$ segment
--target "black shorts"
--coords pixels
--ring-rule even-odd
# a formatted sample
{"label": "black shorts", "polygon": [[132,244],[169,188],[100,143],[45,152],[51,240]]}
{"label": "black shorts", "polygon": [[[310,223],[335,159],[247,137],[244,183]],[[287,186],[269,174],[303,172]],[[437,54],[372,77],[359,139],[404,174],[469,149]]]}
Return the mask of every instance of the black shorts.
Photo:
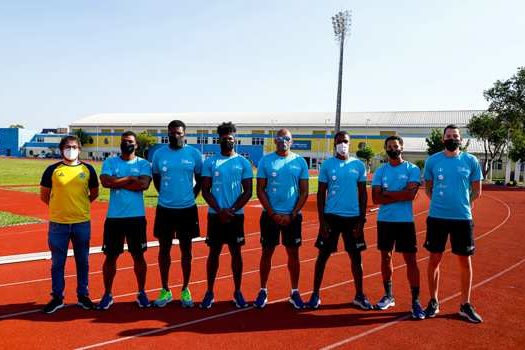
{"label": "black shorts", "polygon": [[160,240],[158,241],[177,239],[180,241],[190,241],[192,239],[200,236],[199,220],[198,215],[198,210],[196,205],[191,207],[178,209],[172,208],[166,208],[158,205],[156,209],[156,213],[154,227],[154,236]]}
{"label": "black shorts", "polygon": [[363,235],[355,237],[353,233],[354,230],[360,221],[360,217],[345,217],[333,214],[324,214],[324,219],[328,229],[328,237],[324,238],[320,235],[318,235],[315,245],[319,250],[327,251],[331,253],[336,252],[340,235],[342,234],[345,249],[347,252],[358,251],[362,251],[366,249],[366,243]]}
{"label": "black shorts", "polygon": [[146,227],[147,223],[145,217],[130,217],[126,218],[106,218],[104,225],[103,243],[102,250],[106,255],[118,255],[123,253],[124,242],[125,240],[128,246],[128,251],[132,254],[137,254],[142,253],[147,250],[147,242]]}
{"label": "black shorts", "polygon": [[270,248],[279,245],[280,239],[280,235],[282,232],[282,239],[281,237],[282,244],[286,247],[299,247],[302,242],[302,221],[303,219],[302,214],[298,214],[291,222],[288,226],[281,226],[274,222],[271,217],[269,217],[266,211],[263,211],[260,218],[260,227],[261,235],[260,242],[263,247]]}
{"label": "black shorts", "polygon": [[453,253],[457,255],[469,256],[474,254],[475,248],[473,226],[472,220],[461,220],[443,219],[428,217],[427,220],[427,232],[424,246],[429,252],[436,253],[440,253],[444,252],[448,236],[450,233],[450,240]]}
{"label": "black shorts", "polygon": [[377,221],[377,246],[379,250],[389,252],[393,250],[395,244],[395,251],[402,253],[417,253],[417,243],[415,226],[414,222],[395,222]]}
{"label": "black shorts", "polygon": [[220,215],[208,213],[208,221],[206,243],[209,246],[220,246],[223,244],[241,246],[245,244],[244,231],[244,214],[235,215],[229,223],[221,223],[219,216]]}

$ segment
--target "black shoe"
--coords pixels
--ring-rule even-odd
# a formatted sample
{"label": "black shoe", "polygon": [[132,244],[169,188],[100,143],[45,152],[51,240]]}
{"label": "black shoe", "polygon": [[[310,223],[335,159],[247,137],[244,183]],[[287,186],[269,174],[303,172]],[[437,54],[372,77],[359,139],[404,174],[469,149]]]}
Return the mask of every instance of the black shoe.
{"label": "black shoe", "polygon": [[79,295],[78,297],[78,301],[77,305],[81,307],[86,310],[91,310],[95,308],[95,306],[94,304],[88,296],[83,296]]}
{"label": "black shoe", "polygon": [[44,313],[49,314],[53,313],[54,312],[59,309],[64,307],[63,298],[53,297],[53,298],[42,310]]}
{"label": "black shoe", "polygon": [[459,315],[465,318],[469,321],[473,323],[479,323],[483,322],[483,320],[479,314],[478,314],[470,303],[465,303],[460,306],[460,308]]}
{"label": "black shoe", "polygon": [[428,304],[427,309],[426,307],[425,312],[426,318],[432,318],[436,316],[439,312],[439,304],[435,299],[431,299]]}

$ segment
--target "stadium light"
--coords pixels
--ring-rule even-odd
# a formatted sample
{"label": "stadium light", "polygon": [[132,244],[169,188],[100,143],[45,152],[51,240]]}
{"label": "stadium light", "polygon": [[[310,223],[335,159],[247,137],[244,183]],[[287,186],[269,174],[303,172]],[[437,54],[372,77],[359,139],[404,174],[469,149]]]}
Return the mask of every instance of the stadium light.
{"label": "stadium light", "polygon": [[344,48],[345,36],[350,35],[351,21],[351,12],[346,10],[344,11],[340,11],[332,17],[332,22],[336,41],[340,41],[340,49],[339,66],[338,81],[337,102],[336,107],[335,130],[336,133],[340,131],[341,117],[341,97],[342,85],[343,63]]}

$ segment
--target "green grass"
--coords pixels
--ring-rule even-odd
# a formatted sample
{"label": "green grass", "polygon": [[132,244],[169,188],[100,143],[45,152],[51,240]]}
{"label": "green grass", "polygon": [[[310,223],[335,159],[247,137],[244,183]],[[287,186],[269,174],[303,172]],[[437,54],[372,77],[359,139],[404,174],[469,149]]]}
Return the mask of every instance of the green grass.
{"label": "green grass", "polygon": [[[0,158],[0,185],[10,189],[25,192],[29,192],[38,193],[40,180],[45,168],[59,160],[36,159]],[[144,192],[145,205],[149,207],[154,207],[157,203],[158,194],[152,183],[148,190]],[[109,201],[109,189],[100,187],[99,201]],[[310,194],[316,193],[318,183],[317,178],[311,178],[309,182],[309,188]],[[89,162],[94,167],[98,174],[100,174],[102,162]],[[201,205],[206,203],[200,194],[197,199],[197,204]],[[253,194],[252,198],[256,198],[256,179],[254,178]],[[10,187],[12,185],[17,187]]]}
{"label": "green grass", "polygon": [[0,227],[2,227],[22,224],[35,223],[41,222],[41,220],[37,218],[25,216],[17,215],[6,212],[0,211]]}

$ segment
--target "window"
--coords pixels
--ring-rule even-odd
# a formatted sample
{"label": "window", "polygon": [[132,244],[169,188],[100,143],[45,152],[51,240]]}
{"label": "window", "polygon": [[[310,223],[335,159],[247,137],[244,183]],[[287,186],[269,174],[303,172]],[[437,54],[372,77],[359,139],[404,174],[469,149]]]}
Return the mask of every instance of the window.
{"label": "window", "polygon": [[250,154],[245,152],[240,152],[239,154],[249,160],[250,160]]}
{"label": "window", "polygon": [[161,141],[162,144],[168,144],[169,142],[169,137],[167,136],[162,136]]}
{"label": "window", "polygon": [[253,137],[252,140],[252,145],[264,145],[264,138],[262,137]]}
{"label": "window", "polygon": [[213,137],[212,140],[212,144],[220,144],[220,138],[218,137]]}
{"label": "window", "polygon": [[197,144],[208,144],[208,137],[204,135],[208,134],[208,130],[197,130],[197,135],[198,133],[197,140]]}
{"label": "window", "polygon": [[39,135],[36,139],[36,142],[41,143],[45,142],[44,141],[44,137],[40,136]]}
{"label": "window", "polygon": [[215,152],[205,152],[203,153],[204,159],[205,159],[209,158],[215,155]]}

